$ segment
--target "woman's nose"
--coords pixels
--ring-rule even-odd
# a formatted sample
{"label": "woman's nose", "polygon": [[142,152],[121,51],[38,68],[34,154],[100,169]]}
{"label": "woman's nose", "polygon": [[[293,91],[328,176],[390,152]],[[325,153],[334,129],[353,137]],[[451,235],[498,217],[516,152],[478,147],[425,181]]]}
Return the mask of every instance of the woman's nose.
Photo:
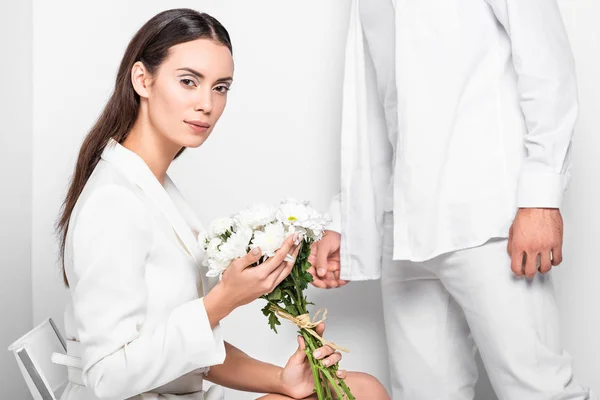
{"label": "woman's nose", "polygon": [[194,106],[195,111],[201,111],[205,113],[211,113],[213,105],[212,102],[212,90],[210,89],[199,90],[199,94],[196,100],[195,108]]}

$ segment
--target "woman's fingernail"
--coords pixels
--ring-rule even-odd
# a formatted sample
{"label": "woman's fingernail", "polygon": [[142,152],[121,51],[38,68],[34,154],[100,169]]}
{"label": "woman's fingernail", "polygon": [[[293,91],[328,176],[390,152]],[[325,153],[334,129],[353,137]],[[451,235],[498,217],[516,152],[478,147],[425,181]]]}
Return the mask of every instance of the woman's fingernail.
{"label": "woman's fingernail", "polygon": [[342,376],[342,372],[338,370],[336,373],[337,376],[340,377]]}
{"label": "woman's fingernail", "polygon": [[331,360],[327,359],[323,361],[323,365],[328,366],[329,366],[330,362],[330,361]]}
{"label": "woman's fingernail", "polygon": [[318,270],[318,274],[321,276],[325,275],[326,271],[324,268],[319,268]]}
{"label": "woman's fingernail", "polygon": [[252,252],[253,255],[259,255],[260,253],[260,249],[257,247],[253,249]]}
{"label": "woman's fingernail", "polygon": [[313,355],[314,355],[315,358],[319,358],[321,356],[321,352],[318,350],[316,350]]}

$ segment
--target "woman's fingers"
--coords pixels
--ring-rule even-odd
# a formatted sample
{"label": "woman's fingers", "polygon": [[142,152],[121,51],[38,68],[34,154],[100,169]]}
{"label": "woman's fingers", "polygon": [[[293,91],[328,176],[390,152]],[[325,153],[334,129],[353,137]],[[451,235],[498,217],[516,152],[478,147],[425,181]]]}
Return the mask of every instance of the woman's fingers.
{"label": "woman's fingers", "polygon": [[288,362],[288,365],[299,365],[303,363],[306,357],[306,353],[304,351],[305,347],[305,343],[304,340],[302,336],[298,336],[298,343],[299,345],[297,350],[290,358]]}
{"label": "woman's fingers", "polygon": [[257,247],[252,250],[242,257],[232,262],[230,268],[237,269],[235,270],[241,271],[253,264],[257,262],[260,258],[262,254],[261,249]]}
{"label": "woman's fingers", "polygon": [[347,377],[347,371],[345,370],[338,370],[336,373],[337,377],[342,379],[346,379]]}
{"label": "woman's fingers", "polygon": [[295,248],[292,254],[291,255],[293,259],[293,260],[288,261],[284,259],[284,266],[280,271],[280,272],[276,278],[273,285],[275,288],[280,283],[290,274],[292,270],[298,255],[299,254],[300,246],[295,246]]}
{"label": "woman's fingers", "polygon": [[322,322],[315,327],[315,331],[319,336],[323,336],[325,329],[325,323]]}
{"label": "woman's fingers", "polygon": [[317,349],[313,352],[313,356],[317,359],[323,359],[334,353],[334,351],[331,347],[327,346],[324,346]]}
{"label": "woman's fingers", "polygon": [[334,353],[325,359],[324,358],[322,362],[324,366],[328,367],[338,363],[342,358],[342,357],[341,353],[337,352]]}
{"label": "woman's fingers", "polygon": [[293,243],[294,239],[293,235],[290,235],[284,242],[281,248],[276,252],[274,256],[268,259],[268,260],[256,267],[256,272],[264,275],[265,279],[280,267],[285,257],[290,251],[294,245]]}

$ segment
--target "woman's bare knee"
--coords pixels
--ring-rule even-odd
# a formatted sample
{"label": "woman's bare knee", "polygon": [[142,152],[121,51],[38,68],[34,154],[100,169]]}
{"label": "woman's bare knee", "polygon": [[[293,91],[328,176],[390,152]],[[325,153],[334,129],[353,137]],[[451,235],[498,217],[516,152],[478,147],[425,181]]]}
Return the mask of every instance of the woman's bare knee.
{"label": "woman's bare knee", "polygon": [[355,372],[348,372],[347,378],[345,380],[355,398],[358,400],[390,400],[390,397],[385,388],[378,379],[371,375],[365,373]]}
{"label": "woman's bare knee", "polygon": [[[292,398],[284,395],[278,394],[268,394],[266,395],[261,397],[256,400],[289,400],[294,398]],[[315,394],[310,396],[303,399],[301,400],[317,400],[318,398]]]}
{"label": "woman's bare knee", "polygon": [[[357,372],[348,372],[345,382],[350,388],[352,393],[357,400],[391,400],[385,388],[378,380],[378,379],[369,374]],[[256,400],[289,400],[293,398],[284,395],[276,394],[268,394]],[[316,393],[302,400],[317,400]]]}

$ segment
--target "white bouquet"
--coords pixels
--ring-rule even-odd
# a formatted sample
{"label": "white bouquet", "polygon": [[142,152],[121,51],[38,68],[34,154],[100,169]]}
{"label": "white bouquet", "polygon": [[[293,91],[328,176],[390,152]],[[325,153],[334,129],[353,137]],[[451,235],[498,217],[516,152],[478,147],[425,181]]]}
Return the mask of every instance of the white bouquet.
{"label": "white bouquet", "polygon": [[[335,349],[347,351],[323,339],[314,331],[315,327],[325,319],[326,310],[319,309],[311,322],[306,305],[311,304],[303,293],[313,279],[312,275],[307,271],[312,266],[308,261],[312,243],[321,240],[326,226],[331,223],[331,217],[327,214],[321,214],[307,203],[288,198],[275,207],[258,204],[243,210],[231,217],[219,218],[211,223],[207,232],[201,233],[198,239],[200,244],[206,252],[204,262],[208,269],[207,276],[214,277],[220,276],[234,260],[244,256],[255,247],[259,247],[263,255],[257,264],[261,263],[274,255],[289,235],[300,233],[298,241],[301,245],[291,273],[272,292],[260,297],[268,301],[262,312],[268,319],[270,327],[276,332],[276,325],[280,325],[279,317],[292,321],[298,326],[306,344],[305,352],[311,365],[315,382],[315,391],[320,399],[332,399],[331,387],[339,399],[354,399],[348,387],[336,374],[339,365],[326,367],[313,357],[314,350],[326,344]],[[316,320],[318,315],[322,315],[321,320]]]}

